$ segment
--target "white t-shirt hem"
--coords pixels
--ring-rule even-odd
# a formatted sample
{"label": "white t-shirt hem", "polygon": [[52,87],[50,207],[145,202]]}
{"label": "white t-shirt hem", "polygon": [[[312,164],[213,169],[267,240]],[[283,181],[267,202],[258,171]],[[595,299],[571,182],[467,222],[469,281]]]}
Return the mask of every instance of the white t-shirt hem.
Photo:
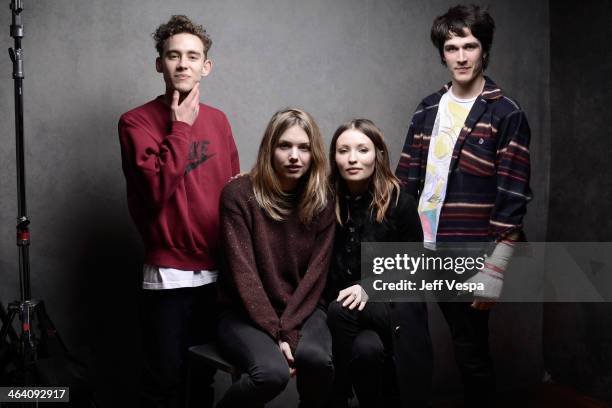
{"label": "white t-shirt hem", "polygon": [[213,270],[187,271],[171,268],[164,268],[153,265],[145,264],[143,267],[143,279],[142,288],[148,290],[159,290],[183,288],[198,287],[216,282],[219,271]]}

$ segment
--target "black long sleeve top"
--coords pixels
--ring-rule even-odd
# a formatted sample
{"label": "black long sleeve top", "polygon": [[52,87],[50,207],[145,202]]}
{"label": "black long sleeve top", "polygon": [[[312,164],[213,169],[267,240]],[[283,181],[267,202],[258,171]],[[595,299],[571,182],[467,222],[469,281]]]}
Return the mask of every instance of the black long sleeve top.
{"label": "black long sleeve top", "polygon": [[369,192],[359,196],[344,195],[340,197],[339,204],[343,225],[337,224],[332,257],[325,293],[326,301],[332,301],[337,297],[339,291],[357,283],[361,280],[360,262],[361,258],[361,242],[423,242],[423,234],[416,203],[413,197],[401,189],[397,205],[394,196],[387,211],[385,219],[380,223],[376,221],[375,213],[368,209],[373,198]]}

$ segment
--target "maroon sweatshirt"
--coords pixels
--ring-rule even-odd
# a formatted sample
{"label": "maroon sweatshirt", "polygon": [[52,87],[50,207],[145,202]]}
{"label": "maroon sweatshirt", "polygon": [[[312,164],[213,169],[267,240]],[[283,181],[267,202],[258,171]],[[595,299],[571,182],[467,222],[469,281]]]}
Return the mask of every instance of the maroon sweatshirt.
{"label": "maroon sweatshirt", "polygon": [[170,109],[161,96],[122,115],[118,124],[124,174],[126,179],[128,202],[130,213],[143,239],[145,248],[145,263],[185,270],[216,269],[219,244],[219,199],[222,188],[231,177],[239,172],[238,154],[227,118],[221,111],[200,103],[199,114],[192,127],[181,121],[172,121]]}
{"label": "maroon sweatshirt", "polygon": [[329,202],[326,208],[307,226],[301,223],[296,212],[289,215],[285,221],[274,221],[259,206],[254,196],[250,176],[241,176],[229,183],[223,191],[221,201],[221,225],[225,262],[219,278],[220,299],[222,303],[236,310],[246,313],[253,323],[275,339],[287,341],[294,351],[298,343],[300,326],[315,309],[321,298],[325,285],[330,260],[335,228],[335,218],[333,202]]}

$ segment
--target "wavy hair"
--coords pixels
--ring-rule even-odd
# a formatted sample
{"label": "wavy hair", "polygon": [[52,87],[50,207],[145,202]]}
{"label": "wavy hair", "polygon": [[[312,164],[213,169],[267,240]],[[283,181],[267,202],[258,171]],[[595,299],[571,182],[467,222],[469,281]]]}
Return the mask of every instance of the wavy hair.
{"label": "wavy hair", "polygon": [[337,141],[341,134],[348,130],[353,129],[362,133],[372,141],[375,149],[375,165],[373,173],[370,179],[369,190],[372,196],[372,200],[369,206],[370,213],[375,215],[375,219],[379,224],[385,219],[386,213],[394,197],[396,206],[399,199],[400,185],[399,179],[394,175],[390,168],[390,163],[388,149],[381,130],[371,121],[367,119],[354,119],[343,124],[336,130],[332,138],[329,151],[329,158],[331,165],[331,169],[330,184],[334,190],[336,201],[335,207],[336,217],[339,223],[343,224],[340,211],[340,195],[342,190],[346,189],[346,185],[344,180],[341,176],[335,160]]}
{"label": "wavy hair", "polygon": [[282,190],[280,181],[274,167],[274,152],[282,135],[290,128],[298,125],[308,136],[310,144],[311,163],[307,172],[301,178],[299,182],[299,198],[297,207],[300,221],[306,225],[327,206],[329,189],[328,180],[328,166],[321,134],[318,126],[310,114],[302,110],[294,108],[288,108],[278,111],[273,115],[266,128],[259,149],[256,162],[249,174],[253,185],[254,195],[259,206],[274,220],[282,221],[290,214],[294,206],[291,196]]}
{"label": "wavy hair", "polygon": [[211,46],[212,42],[207,32],[202,25],[198,25],[194,23],[185,15],[172,15],[168,22],[160,25],[152,35],[155,42],[155,46],[161,58],[163,55],[163,50],[166,40],[176,34],[187,33],[197,36],[203,42],[204,58],[206,59]]}

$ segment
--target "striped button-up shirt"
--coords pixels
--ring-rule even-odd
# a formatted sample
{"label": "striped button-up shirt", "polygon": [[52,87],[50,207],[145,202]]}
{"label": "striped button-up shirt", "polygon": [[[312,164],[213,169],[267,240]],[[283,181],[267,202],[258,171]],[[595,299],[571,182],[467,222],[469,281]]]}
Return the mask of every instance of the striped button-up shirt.
{"label": "striped button-up shirt", "polygon": [[[516,102],[503,94],[501,90],[490,78],[486,77],[484,90],[475,101],[455,144],[451,160],[445,200],[441,212],[436,238],[437,242],[475,242],[498,241],[515,232],[522,232],[522,224],[527,202],[531,200],[532,194],[529,186],[530,170],[530,157],[529,153],[530,129],[525,115]],[[408,192],[418,199],[423,189],[426,173],[429,144],[441,97],[450,88],[450,82],[441,90],[423,99],[413,116],[396,173]]]}

